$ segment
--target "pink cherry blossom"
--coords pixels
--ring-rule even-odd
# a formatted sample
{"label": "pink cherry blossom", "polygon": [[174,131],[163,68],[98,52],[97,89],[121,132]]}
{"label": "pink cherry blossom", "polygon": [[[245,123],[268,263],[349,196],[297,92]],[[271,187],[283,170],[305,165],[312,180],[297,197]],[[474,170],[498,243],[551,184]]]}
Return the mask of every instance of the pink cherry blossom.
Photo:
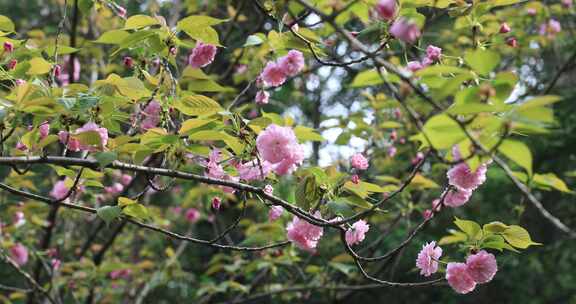
{"label": "pink cherry blossom", "polygon": [[300,51],[294,50],[290,50],[287,55],[282,57],[278,60],[278,64],[283,71],[286,76],[295,76],[303,69],[305,64],[305,60],[303,55]]}
{"label": "pink cherry blossom", "polygon": [[216,196],[212,198],[212,208],[215,210],[219,210],[221,206],[222,200],[220,197]]}
{"label": "pink cherry blossom", "polygon": [[191,67],[196,68],[204,67],[212,63],[215,57],[217,51],[217,47],[213,45],[200,42],[199,41],[192,51],[188,59],[188,63]]}
{"label": "pink cherry blossom", "polygon": [[54,77],[58,78],[60,77],[62,72],[62,68],[59,64],[53,66],[53,70],[52,72]]}
{"label": "pink cherry blossom", "polygon": [[573,0],[563,0],[561,1],[564,8],[572,8],[573,4]]}
{"label": "pink cherry blossom", "polygon": [[242,164],[238,168],[238,172],[241,179],[248,181],[255,180],[261,180],[265,178],[272,171],[273,167],[268,161],[259,162],[256,159]]}
{"label": "pink cherry blossom", "polygon": [[286,80],[286,75],[284,69],[280,65],[275,62],[268,62],[266,66],[263,70],[260,76],[263,81],[265,85],[273,87],[279,86],[283,84]]}
{"label": "pink cherry blossom", "polygon": [[64,180],[61,180],[57,181],[53,187],[53,188],[49,194],[53,199],[59,200],[64,199],[67,195],[69,191],[69,189],[66,185],[66,184]]}
{"label": "pink cherry blossom", "polygon": [[93,131],[98,133],[100,138],[100,146],[93,146],[80,144],[79,146],[80,150],[91,151],[91,152],[100,151],[107,145],[108,139],[108,129],[100,127],[96,124],[92,122],[87,122],[83,127],[76,129],[75,134],[78,135],[89,131]]}
{"label": "pink cherry blossom", "polygon": [[194,208],[188,208],[186,211],[185,216],[188,222],[189,221],[191,223],[195,223],[199,220],[200,216],[200,211]]}
{"label": "pink cherry blossom", "polygon": [[105,187],[104,189],[106,193],[113,195],[119,194],[124,190],[124,186],[120,183],[116,182],[111,186]]}
{"label": "pink cherry blossom", "polygon": [[487,252],[481,249],[478,253],[468,256],[466,260],[466,263],[468,270],[469,275],[473,278],[476,283],[486,283],[492,280],[496,273],[498,269],[496,260],[493,254]]}
{"label": "pink cherry blossom", "polygon": [[547,23],[542,24],[540,27],[540,35],[545,35],[549,37],[549,38],[553,38],[556,34],[560,33],[562,29],[561,25],[558,21],[554,19],[550,19]]}
{"label": "pink cherry blossom", "polygon": [[381,0],[376,4],[375,9],[381,19],[387,20],[391,20],[395,17],[397,9],[397,5],[396,0]]}
{"label": "pink cherry blossom", "polygon": [[142,129],[147,130],[155,127],[159,124],[161,120],[160,115],[162,110],[161,106],[157,101],[153,100],[154,101],[149,102],[142,112],[143,117],[144,117],[141,123],[141,127]]}
{"label": "pink cherry blossom", "polygon": [[395,156],[397,152],[397,148],[394,146],[390,146],[387,151],[387,155],[392,158],[393,157]]}
{"label": "pink cherry blossom", "polygon": [[25,144],[20,141],[19,140],[16,144],[15,148],[21,151],[25,151],[29,149],[28,148]]}
{"label": "pink cherry blossom", "polygon": [[425,220],[428,220],[432,218],[434,214],[434,213],[431,209],[427,209],[423,212],[423,216]]}
{"label": "pink cherry blossom", "polygon": [[514,48],[516,48],[518,45],[517,39],[514,37],[508,37],[506,40],[506,44],[511,47]]}
{"label": "pink cherry blossom", "polygon": [[479,186],[483,184],[486,180],[487,165],[483,164],[479,166],[473,173],[471,169],[465,162],[462,162],[453,167],[447,172],[447,176],[450,184],[458,188],[463,189],[475,190]]}
{"label": "pink cherry blossom", "polygon": [[50,265],[51,265],[53,270],[55,271],[59,269],[60,269],[61,265],[61,260],[54,258],[52,260],[51,258]]}
{"label": "pink cherry blossom", "polygon": [[464,205],[470,198],[472,194],[472,190],[466,189],[451,189],[445,197],[444,201],[444,205],[455,208]]}
{"label": "pink cherry blossom", "polygon": [[125,18],[126,17],[126,13],[127,13],[125,8],[121,6],[116,5],[117,11],[117,15],[122,18]]}
{"label": "pink cherry blossom", "polygon": [[43,121],[38,128],[39,129],[40,139],[44,139],[45,137],[49,135],[50,127],[48,121]]}
{"label": "pink cherry blossom", "polygon": [[357,153],[353,155],[350,160],[352,167],[353,167],[359,170],[366,170],[369,166],[368,160],[364,157],[364,155],[360,153]]}
{"label": "pink cherry blossom", "polygon": [[267,91],[261,90],[259,91],[258,91],[255,97],[255,100],[256,104],[261,105],[268,104],[270,95]]}
{"label": "pink cherry blossom", "polygon": [[26,247],[20,243],[17,243],[10,248],[10,253],[11,257],[19,266],[23,266],[24,265],[28,262],[28,258],[29,256],[28,251]]}
{"label": "pink cherry blossom", "polygon": [[272,124],[259,134],[256,140],[257,147],[264,160],[269,162],[275,165],[275,172],[280,175],[291,173],[295,169],[297,165],[301,164],[304,158],[304,147],[298,143],[295,133],[290,127],[283,127],[273,124]]}
{"label": "pink cherry blossom", "polygon": [[5,41],[3,44],[3,46],[4,52],[9,53],[13,52],[14,48],[13,42],[12,44],[10,41]]}
{"label": "pink cherry blossom", "polygon": [[69,69],[70,67],[70,56],[66,55],[68,56],[64,56],[64,64],[60,71],[61,72],[59,75],[55,75],[58,79],[62,85],[68,85],[71,81],[78,81],[80,78],[80,74],[81,64],[78,58],[74,58],[73,66],[74,70],[72,77],[70,77]]}
{"label": "pink cherry blossom", "polygon": [[128,186],[131,182],[133,178],[131,175],[127,174],[122,174],[120,178],[120,183],[125,186]]}
{"label": "pink cherry blossom", "polygon": [[413,44],[420,37],[421,33],[419,28],[416,24],[409,20],[405,18],[401,17],[394,22],[390,28],[389,32],[396,38],[401,40],[406,43]]}
{"label": "pink cherry blossom", "polygon": [[437,262],[442,255],[442,251],[441,247],[437,246],[435,242],[434,241],[425,244],[420,252],[417,257],[416,262],[416,267],[420,269],[420,274],[427,277],[437,272],[439,263]]}
{"label": "pink cherry blossom", "polygon": [[271,222],[276,220],[279,218],[280,218],[284,211],[284,208],[281,206],[271,206],[269,210],[268,217]]}
{"label": "pink cherry blossom", "polygon": [[420,62],[416,61],[412,61],[408,62],[406,67],[409,71],[414,72],[415,72],[423,68],[424,67]]}
{"label": "pink cherry blossom", "polygon": [[511,30],[510,26],[505,22],[501,24],[499,31],[499,33],[504,34],[510,32]]}
{"label": "pink cherry blossom", "polygon": [[532,8],[528,8],[527,7],[526,12],[529,16],[535,16],[537,13],[536,9]]}
{"label": "pink cherry blossom", "polygon": [[[308,251],[314,253],[319,241],[323,235],[323,227],[316,226],[306,221],[294,216],[293,220],[287,225],[287,238],[300,249]],[[321,215],[320,212],[317,211],[314,216],[320,219]]]}
{"label": "pink cherry blossom", "polygon": [[426,58],[427,58],[434,62],[435,61],[439,60],[442,54],[442,49],[433,45],[429,45],[426,50]]}
{"label": "pink cherry blossom", "polygon": [[475,289],[476,283],[473,278],[469,274],[467,265],[464,263],[448,263],[446,273],[446,278],[449,284],[457,293],[464,294],[471,292]]}
{"label": "pink cherry blossom", "polygon": [[16,211],[13,217],[13,224],[15,227],[19,227],[25,224],[26,222],[25,216],[23,212],[21,211]]}
{"label": "pink cherry blossom", "polygon": [[369,226],[366,221],[362,220],[359,220],[352,225],[352,227],[347,230],[345,234],[345,239],[348,245],[351,246],[358,243],[362,242],[365,238],[365,233],[369,231]]}

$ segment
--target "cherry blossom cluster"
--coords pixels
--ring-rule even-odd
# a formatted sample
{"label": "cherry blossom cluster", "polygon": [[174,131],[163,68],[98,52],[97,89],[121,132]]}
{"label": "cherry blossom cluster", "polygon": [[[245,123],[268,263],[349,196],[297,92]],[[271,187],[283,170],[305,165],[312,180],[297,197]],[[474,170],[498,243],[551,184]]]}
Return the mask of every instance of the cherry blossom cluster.
{"label": "cherry blossom cluster", "polygon": [[[285,82],[287,78],[295,76],[303,70],[305,63],[305,59],[302,53],[297,50],[291,50],[284,56],[275,61],[268,62],[259,77],[259,81],[263,82],[263,85],[267,87],[276,87],[281,86]],[[255,97],[256,104],[268,104],[270,93],[264,90],[260,90]]]}
{"label": "cherry blossom cluster", "polygon": [[[457,292],[461,294],[465,294],[474,290],[477,284],[482,284],[491,281],[497,272],[497,263],[494,255],[483,250],[468,256],[465,263],[457,262],[451,262],[447,263],[446,274],[446,279],[451,287]],[[416,267],[420,270],[420,274],[427,277],[437,272],[439,268],[440,258],[443,252],[441,247],[437,246],[434,241],[424,245],[416,260]]]}

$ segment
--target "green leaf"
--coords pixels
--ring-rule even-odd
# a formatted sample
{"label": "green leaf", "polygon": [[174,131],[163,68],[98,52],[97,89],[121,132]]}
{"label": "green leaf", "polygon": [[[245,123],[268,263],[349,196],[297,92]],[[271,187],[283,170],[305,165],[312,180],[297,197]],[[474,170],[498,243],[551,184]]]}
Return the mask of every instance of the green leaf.
{"label": "green leaf", "polygon": [[493,222],[483,225],[483,231],[487,233],[501,233],[506,230],[509,226],[501,222],[496,221],[494,222]]}
{"label": "green leaf", "polygon": [[507,242],[511,245],[517,248],[525,249],[532,245],[542,245],[541,243],[537,243],[532,241],[528,232],[523,228],[516,225],[512,225],[501,234]]}
{"label": "green leaf", "polygon": [[300,126],[298,126],[294,128],[294,132],[299,141],[323,141],[325,140],[321,135],[314,131],[314,129],[306,127]]}
{"label": "green leaf", "polygon": [[[459,125],[455,121],[445,114],[441,114],[434,116],[427,121],[424,126],[423,131],[431,142],[432,146],[438,149],[447,149],[458,143],[466,138],[466,134],[461,130]],[[429,145],[422,133],[410,139],[416,139],[423,143],[424,147]]]}
{"label": "green leaf", "polygon": [[40,75],[44,74],[49,73],[52,67],[52,64],[40,57],[34,57],[36,58],[32,58],[29,62],[30,64],[30,68],[27,72],[28,75]]}
{"label": "green leaf", "polygon": [[482,236],[482,229],[479,224],[473,221],[466,220],[462,220],[458,218],[454,221],[454,224],[468,236],[469,240],[479,240]]}
{"label": "green leaf", "polygon": [[127,19],[125,24],[124,29],[127,30],[137,29],[145,27],[159,24],[159,23],[158,19],[145,15],[134,15]]}
{"label": "green leaf", "polygon": [[94,43],[105,44],[119,44],[123,42],[129,35],[131,34],[123,30],[112,30],[104,33],[100,36],[97,40],[93,41]]}
{"label": "green leaf", "polygon": [[486,237],[480,245],[481,248],[488,248],[495,249],[501,251],[504,249],[511,250],[509,251],[520,252],[505,242],[504,238],[500,235],[491,235],[487,237]]}
{"label": "green leaf", "polygon": [[195,116],[213,114],[222,111],[223,109],[216,101],[208,97],[201,95],[190,95],[192,96],[187,96],[176,101],[174,105],[176,109],[185,114],[191,116]]}
{"label": "green leaf", "polygon": [[305,210],[309,210],[313,205],[317,203],[322,196],[321,192],[316,183],[314,175],[307,175],[298,185],[295,192],[296,200],[296,204],[300,207]]}
{"label": "green leaf", "polygon": [[115,152],[99,152],[94,155],[94,156],[102,169],[103,168],[107,166],[112,163],[112,162],[118,158],[118,154]]}
{"label": "green leaf", "polygon": [[182,135],[186,134],[195,129],[206,125],[216,120],[212,119],[188,119],[182,123],[182,125],[178,133]]}
{"label": "green leaf", "polygon": [[95,0],[79,0],[78,3],[78,7],[80,11],[83,15],[87,15],[89,14],[92,7],[93,7],[94,1]]}
{"label": "green leaf", "polygon": [[468,73],[470,72],[465,69],[453,66],[439,65],[431,65],[417,71],[415,74],[418,76],[438,76],[444,74],[461,74]]}
{"label": "green leaf", "polygon": [[499,153],[500,152],[520,166],[525,169],[530,176],[532,175],[532,155],[530,150],[527,145],[522,142],[518,141],[510,140],[504,140],[498,148]]}
{"label": "green leaf", "polygon": [[144,205],[136,203],[137,204],[130,204],[123,208],[122,211],[123,214],[130,216],[143,221],[149,219],[150,215],[148,210]]}
{"label": "green leaf", "polygon": [[119,197],[118,200],[118,205],[119,207],[123,207],[134,204],[138,204],[137,202],[129,198],[125,197]]}
{"label": "green leaf", "polygon": [[380,77],[379,73],[375,70],[366,70],[368,71],[363,71],[356,75],[350,87],[354,88],[361,87],[377,85],[383,83],[383,79]]}
{"label": "green leaf", "polygon": [[553,188],[562,192],[570,193],[572,192],[563,181],[559,178],[553,173],[549,173],[545,174],[536,174],[533,176],[533,180],[541,189],[548,190],[551,188]]}
{"label": "green leaf", "polygon": [[216,25],[227,20],[212,18],[214,17],[194,15],[185,18],[181,20],[177,23],[177,28],[183,31],[195,40],[214,45],[221,46],[219,42],[218,32],[210,26]]}
{"label": "green leaf", "polygon": [[499,53],[489,50],[485,50],[477,49],[475,50],[466,52],[464,59],[467,64],[474,70],[478,73],[484,76],[488,75],[489,73],[497,67],[500,62],[500,57]]}
{"label": "green leaf", "polygon": [[450,230],[451,235],[445,236],[440,239],[438,243],[438,245],[444,245],[456,243],[461,242],[465,242],[468,238],[468,236],[463,232],[454,230]]}
{"label": "green leaf", "polygon": [[552,104],[562,100],[562,97],[553,95],[542,95],[544,96],[539,96],[528,100],[524,102],[519,106],[518,105],[517,111],[521,111],[532,108],[545,106],[546,105]]}
{"label": "green leaf", "polygon": [[108,226],[113,220],[117,218],[121,215],[122,211],[119,206],[104,206],[97,209],[97,214],[102,220],[106,222]]}
{"label": "green leaf", "polygon": [[0,15],[0,31],[8,33],[14,32],[15,31],[15,27],[13,21],[12,23],[11,19],[3,15]]}
{"label": "green leaf", "polygon": [[245,43],[244,43],[243,47],[259,45],[263,43],[265,38],[266,37],[262,34],[254,34],[256,35],[251,35],[247,38]]}
{"label": "green leaf", "polygon": [[102,149],[103,147],[100,134],[96,131],[95,131],[89,130],[91,131],[85,131],[78,134],[72,135],[72,139],[73,138],[77,139],[80,143],[82,145],[89,146],[98,149]]}

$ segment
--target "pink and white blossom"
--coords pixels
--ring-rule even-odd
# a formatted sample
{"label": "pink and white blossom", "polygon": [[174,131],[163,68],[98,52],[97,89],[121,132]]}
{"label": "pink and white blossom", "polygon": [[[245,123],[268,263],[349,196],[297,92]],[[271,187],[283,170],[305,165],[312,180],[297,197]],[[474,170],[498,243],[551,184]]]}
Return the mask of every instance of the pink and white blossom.
{"label": "pink and white blossom", "polygon": [[273,124],[272,124],[259,134],[256,140],[257,148],[264,160],[276,166],[273,168],[277,174],[282,175],[288,174],[295,170],[297,166],[301,164],[304,159],[304,147],[298,143],[298,141],[294,132],[291,127],[283,127]]}
{"label": "pink and white blossom", "polygon": [[446,278],[450,286],[458,293],[462,294],[466,294],[474,290],[476,286],[476,283],[473,278],[469,274],[467,265],[464,263],[448,263],[446,273]]}
{"label": "pink and white blossom", "polygon": [[192,223],[196,223],[199,219],[201,215],[199,210],[195,208],[188,208],[185,213],[185,217],[188,222]]}
{"label": "pink and white blossom", "polygon": [[378,14],[379,17],[384,20],[391,20],[395,17],[397,10],[397,4],[396,0],[381,0],[376,4],[375,9]]}
{"label": "pink and white blossom", "polygon": [[275,62],[268,62],[261,74],[260,77],[266,86],[275,87],[282,85],[286,80],[286,76],[284,69],[280,65]]}
{"label": "pink and white blossom", "polygon": [[303,55],[300,51],[296,50],[290,50],[287,55],[283,56],[278,60],[278,64],[286,76],[294,76],[298,74],[303,69],[305,64],[305,60]]}
{"label": "pink and white blossom", "polygon": [[361,242],[365,239],[365,235],[368,231],[369,230],[369,226],[366,221],[362,220],[359,220],[352,225],[352,227],[347,230],[345,234],[345,239],[348,245],[351,246],[355,244],[357,244]]}
{"label": "pink and white blossom", "polygon": [[[323,227],[316,226],[303,220],[296,216],[295,215],[293,219],[287,226],[287,238],[295,245],[299,248],[313,253],[315,252],[319,241],[323,235]],[[321,216],[320,212],[317,211],[314,215],[315,217],[320,218]]]}
{"label": "pink and white blossom", "polygon": [[405,18],[401,17],[394,22],[391,27],[389,31],[391,35],[400,40],[406,43],[413,44],[420,37],[421,33],[419,27],[413,22]]}
{"label": "pink and white blossom", "polygon": [[11,257],[19,266],[23,266],[24,265],[28,262],[29,254],[28,255],[28,250],[24,245],[20,243],[17,243],[10,248],[10,253]]}
{"label": "pink and white blossom", "polygon": [[446,195],[444,199],[444,205],[447,206],[455,208],[463,205],[468,202],[472,194],[472,190],[466,189],[462,189],[456,188],[458,189],[450,189],[448,193]]}
{"label": "pink and white blossom", "polygon": [[424,244],[422,249],[419,253],[416,260],[416,267],[420,269],[420,274],[427,277],[437,272],[439,263],[437,262],[442,255],[442,247],[436,246],[436,242],[432,241],[432,242]]}
{"label": "pink and white blossom", "polygon": [[259,90],[256,94],[255,99],[256,104],[261,105],[268,104],[269,100],[270,94],[269,92],[263,90]]}
{"label": "pink and white blossom", "polygon": [[486,180],[487,166],[484,164],[480,165],[476,170],[472,171],[468,164],[462,162],[453,167],[447,172],[447,176],[450,184],[458,188],[462,189],[475,190],[479,186],[483,184]]}
{"label": "pink and white blossom", "polygon": [[65,181],[63,180],[58,180],[54,185],[50,193],[49,194],[53,199],[60,200],[66,198],[67,195],[69,191],[69,189],[66,185]]}
{"label": "pink and white blossom", "polygon": [[269,221],[274,221],[281,217],[284,211],[284,208],[281,206],[276,206],[276,205],[270,207],[268,215]]}
{"label": "pink and white blossom", "polygon": [[366,170],[369,166],[368,158],[367,160],[362,153],[357,153],[353,155],[350,160],[352,167],[359,170]]}
{"label": "pink and white blossom", "polygon": [[473,278],[476,283],[486,283],[492,280],[496,273],[498,269],[496,260],[493,254],[487,252],[481,249],[478,253],[468,256],[466,260],[466,264],[468,269],[468,274]]}
{"label": "pink and white blossom", "polygon": [[191,67],[195,68],[199,68],[204,67],[212,63],[215,57],[217,50],[216,46],[210,44],[206,44],[202,42],[198,42],[197,44],[190,54],[188,58],[188,63]]}

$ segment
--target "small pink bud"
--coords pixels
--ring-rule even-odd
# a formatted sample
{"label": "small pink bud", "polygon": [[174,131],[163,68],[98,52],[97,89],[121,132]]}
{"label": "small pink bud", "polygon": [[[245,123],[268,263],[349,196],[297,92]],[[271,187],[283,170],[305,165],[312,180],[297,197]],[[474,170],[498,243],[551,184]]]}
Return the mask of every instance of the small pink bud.
{"label": "small pink bud", "polygon": [[117,6],[117,15],[122,18],[125,18],[126,17],[126,13],[127,13],[125,8],[120,6]]}
{"label": "small pink bud", "polygon": [[132,69],[134,65],[134,63],[133,58],[132,58],[128,56],[127,56],[123,58],[123,62],[125,66],[129,69]]}
{"label": "small pink bud", "polygon": [[60,77],[62,71],[62,67],[59,65],[55,65],[53,68],[53,73],[54,77]]}
{"label": "small pink bud", "polygon": [[516,48],[518,45],[518,43],[515,37],[510,37],[506,40],[506,44],[510,46],[511,47]]}
{"label": "small pink bud", "polygon": [[390,135],[390,139],[393,141],[396,141],[398,136],[396,131],[394,130],[393,130]]}
{"label": "small pink bud", "polygon": [[259,91],[258,91],[255,97],[255,100],[256,104],[261,105],[268,104],[270,95],[267,91],[261,90]]}
{"label": "small pink bud", "polygon": [[359,184],[360,180],[359,176],[356,174],[354,175],[352,175],[351,180],[354,184]]}
{"label": "small pink bud", "polygon": [[432,210],[428,209],[423,212],[423,217],[427,220],[431,219],[432,218],[434,214]]}
{"label": "small pink bud", "polygon": [[14,49],[14,45],[10,42],[9,41],[5,41],[3,45],[4,50],[6,53],[10,53],[13,52]]}
{"label": "small pink bud", "polygon": [[221,206],[221,203],[222,201],[220,197],[214,197],[212,200],[212,208],[215,210],[219,210]]}
{"label": "small pink bud", "polygon": [[26,81],[22,79],[16,79],[15,82],[16,85],[18,86],[22,85],[26,83]]}
{"label": "small pink bud", "polygon": [[176,56],[177,52],[177,48],[176,47],[172,47],[169,49],[169,53],[173,56]]}
{"label": "small pink bud", "polygon": [[16,148],[17,149],[21,151],[26,151],[28,149],[27,146],[20,141],[18,143],[17,141]]}
{"label": "small pink bud", "polygon": [[510,26],[506,23],[504,23],[506,22],[502,23],[500,27],[499,32],[500,33],[504,34],[510,32],[511,30]]}
{"label": "small pink bud", "polygon": [[58,259],[52,259],[51,261],[51,265],[53,270],[57,270],[59,269],[61,265],[61,261]]}
{"label": "small pink bud", "polygon": [[264,193],[269,194],[267,195],[272,195],[273,193],[273,187],[271,185],[267,184],[264,188]]}
{"label": "small pink bud", "polygon": [[532,8],[527,8],[526,11],[527,14],[531,16],[535,16],[537,13],[536,9]]}
{"label": "small pink bud", "polygon": [[12,59],[8,62],[7,66],[8,70],[13,70],[15,69],[18,62],[17,59]]}

